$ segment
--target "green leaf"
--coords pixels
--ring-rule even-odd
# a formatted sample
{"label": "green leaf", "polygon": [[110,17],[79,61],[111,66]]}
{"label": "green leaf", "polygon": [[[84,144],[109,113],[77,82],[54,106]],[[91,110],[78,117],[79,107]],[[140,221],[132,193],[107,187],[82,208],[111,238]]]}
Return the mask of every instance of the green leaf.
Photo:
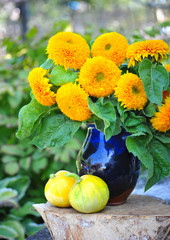
{"label": "green leaf", "polygon": [[135,114],[136,113],[128,111],[130,112],[127,112],[127,116],[125,121],[124,122],[124,126],[126,130],[130,133],[134,133],[143,132],[151,134],[151,132],[149,128],[146,123],[146,119],[142,116],[135,115]]}
{"label": "green leaf", "polygon": [[34,234],[39,231],[44,227],[45,227],[45,224],[39,224],[32,222],[32,220],[29,221],[27,218],[27,222],[26,220],[23,224],[25,228],[27,233],[29,236]]}
{"label": "green leaf", "polygon": [[30,29],[30,31],[26,34],[26,38],[30,40],[32,38],[34,38],[38,31],[36,27],[34,25],[34,27]]}
{"label": "green leaf", "polygon": [[11,107],[15,109],[18,105],[19,107],[19,105],[22,101],[22,96],[21,92],[16,90],[15,92],[16,93],[11,96],[11,95],[8,96],[8,100],[10,104]]}
{"label": "green leaf", "polygon": [[170,72],[168,72],[169,78],[169,84],[167,90],[168,91],[170,91]]}
{"label": "green leaf", "polygon": [[9,175],[14,175],[18,173],[20,169],[20,167],[18,163],[16,162],[9,162],[5,164],[4,169],[5,173],[7,173]]}
{"label": "green leaf", "polygon": [[135,134],[133,133],[143,132],[151,134],[151,132],[149,128],[146,123],[142,123],[136,126],[129,127],[125,127],[126,131],[128,131],[130,133]]}
{"label": "green leaf", "polygon": [[146,133],[145,133],[141,131],[141,133],[139,130],[139,132],[131,134],[130,137],[131,138],[142,136],[146,136]]}
{"label": "green leaf", "polygon": [[21,157],[25,155],[25,154],[24,150],[19,147],[19,145],[15,145],[9,144],[11,145],[3,145],[1,148],[1,152],[6,154],[15,156],[19,156]]}
{"label": "green leaf", "polygon": [[161,106],[162,100],[162,91],[167,89],[169,81],[169,79],[168,74],[165,68],[161,65],[155,66],[147,59],[146,59],[144,60],[143,60],[139,67],[139,75],[143,82],[145,91],[148,98],[151,102]]}
{"label": "green leaf", "polygon": [[159,24],[162,28],[165,27],[170,26],[170,21],[165,21]]}
{"label": "green leaf", "polygon": [[7,127],[7,128],[16,127],[17,125],[18,118],[14,117],[10,117],[5,115],[0,115],[0,126],[4,126],[3,125]]}
{"label": "green leaf", "polygon": [[[41,179],[46,181],[49,177],[51,173],[54,173],[54,168],[56,173],[58,171],[65,168],[67,166],[63,164],[65,163],[63,163],[57,159],[57,161],[54,161],[48,164],[48,168],[44,171],[43,172],[42,176],[41,177],[43,178]],[[55,157],[58,157],[56,154]]]}
{"label": "green leaf", "polygon": [[20,240],[24,240],[25,231],[21,223],[18,221],[8,220],[10,221],[5,221],[4,220],[3,225],[9,227],[15,231],[17,232],[18,236],[18,238],[16,239]]}
{"label": "green leaf", "polygon": [[10,198],[12,199],[8,199],[4,201],[0,201],[0,207],[3,207],[1,208],[5,207],[9,207],[18,209],[19,206],[17,201],[18,200],[14,199]]}
{"label": "green leaf", "polygon": [[64,115],[63,114],[59,114],[57,115],[53,114],[48,116],[42,120],[42,123],[37,134],[30,143],[35,144],[38,148],[55,147],[60,147],[71,140],[73,136],[77,131],[79,128],[81,124],[81,122],[71,120]]}
{"label": "green leaf", "polygon": [[150,36],[153,37],[155,37],[156,34],[160,34],[160,29],[159,29],[155,27],[149,27],[145,29],[144,32]]}
{"label": "green leaf", "polygon": [[28,215],[31,215],[39,217],[40,216],[38,212],[33,209],[33,205],[34,203],[30,201],[26,202],[23,206],[16,210],[17,209],[13,209],[11,210],[11,214],[12,214],[18,217],[22,218]]}
{"label": "green leaf", "polygon": [[102,119],[98,118],[96,119],[95,120],[94,124],[95,122],[95,126],[99,131],[104,132],[105,124],[104,126],[104,121]]}
{"label": "green leaf", "polygon": [[[153,171],[153,163],[152,158],[149,153],[148,159],[147,156],[148,152],[147,145],[151,140],[152,139],[152,135],[148,135],[143,133],[138,132],[136,136],[136,134],[133,134],[127,137],[126,141],[126,145],[128,149],[129,152],[131,152],[140,159],[147,169],[149,169],[152,173]],[[151,159],[151,161],[148,160]]]}
{"label": "green leaf", "polygon": [[157,139],[153,138],[149,144],[149,150],[151,153],[153,158],[154,168],[153,175],[147,180],[145,188],[145,192],[147,190],[163,178],[169,175],[170,169],[170,148],[167,144],[163,144],[162,142]]}
{"label": "green leaf", "polygon": [[24,170],[28,170],[30,168],[31,162],[31,157],[25,157],[27,158],[23,158],[20,160],[20,164],[21,168],[26,169]]}
{"label": "green leaf", "polygon": [[14,239],[18,237],[18,233],[13,229],[9,227],[4,225],[0,225],[0,238],[5,239]]}
{"label": "green leaf", "polygon": [[76,72],[69,70],[66,71],[64,67],[59,65],[57,66],[52,70],[50,78],[51,83],[55,85],[56,86],[60,86],[67,83],[72,82],[74,83],[75,81],[78,77],[79,73],[77,72]]}
{"label": "green leaf", "polygon": [[118,119],[117,117],[116,122],[111,122],[111,129],[113,129],[113,131],[112,133],[111,131],[112,135],[116,135],[120,133],[122,129],[121,127],[121,123],[119,117]]}
{"label": "green leaf", "polygon": [[6,187],[7,188],[11,188],[17,190],[18,194],[18,199],[21,199],[24,195],[29,186],[30,182],[30,181],[29,177],[25,176],[17,176],[15,177],[11,177],[3,179],[0,182],[0,188]]}
{"label": "green leaf", "polygon": [[154,135],[154,137],[163,143],[166,143],[164,144],[168,143],[167,144],[170,143],[170,131],[169,131],[165,133],[158,133]]}
{"label": "green leaf", "polygon": [[124,123],[125,121],[128,116],[128,111],[130,110],[128,110],[122,106],[121,107],[121,103],[119,101],[117,104],[117,109],[120,116],[120,120]]}
{"label": "green leaf", "polygon": [[153,157],[147,147],[148,143],[151,141],[152,137],[152,135],[145,134],[145,136],[143,132],[142,131],[140,136],[140,133],[139,131],[137,134],[133,134],[128,137],[127,137],[126,141],[126,145],[128,149],[128,151],[133,153],[134,155],[138,157],[138,158],[149,171],[147,180],[148,180],[153,176],[154,168],[154,161]]}
{"label": "green leaf", "polygon": [[54,33],[60,32],[66,30],[67,27],[70,26],[70,22],[69,22],[65,20],[62,20],[58,21],[53,24],[52,31]]}
{"label": "green leaf", "polygon": [[55,154],[54,160],[57,161],[57,166],[59,162],[59,161],[63,163],[67,163],[68,164],[73,159],[75,160],[77,155],[77,151],[80,150],[81,146],[81,144],[77,138],[75,137],[73,137],[72,140],[67,143],[62,147],[58,149],[59,148],[52,148],[51,151],[52,149],[54,156]]}
{"label": "green leaf", "polygon": [[51,68],[53,64],[53,60],[52,59],[48,59],[39,67],[42,67],[44,69],[50,69]]}
{"label": "green leaf", "polygon": [[16,190],[9,188],[4,188],[0,189],[0,208],[6,207],[10,207],[18,209],[19,205],[18,204],[17,198],[16,197],[18,196],[18,192]]}
{"label": "green leaf", "polygon": [[108,102],[107,101],[111,102],[111,104],[115,107],[116,107],[118,102],[116,96],[115,98],[114,95],[111,96],[105,99],[104,97],[104,102]]}
{"label": "green leaf", "polygon": [[[95,103],[90,99],[92,98],[88,98],[88,104],[89,108],[98,118],[103,120],[104,122],[104,129],[105,137],[106,141],[110,139],[110,138],[115,132],[115,130],[117,135],[121,130],[120,126],[117,120],[116,112],[114,107],[110,101],[104,101],[104,98],[99,98]],[[98,121],[98,124],[96,124],[99,128],[99,123],[102,123]]]}
{"label": "green leaf", "polygon": [[28,137],[32,135],[33,132],[38,125],[41,118],[48,114],[53,110],[58,109],[58,107],[50,107],[44,106],[39,103],[34,99],[28,104],[23,107],[22,107],[19,113],[19,128],[17,133],[17,137],[21,140]]}
{"label": "green leaf", "polygon": [[2,160],[3,163],[6,163],[15,161],[18,159],[16,157],[8,155],[4,155],[6,156],[3,156],[1,160]]}
{"label": "green leaf", "polygon": [[35,161],[41,158],[49,156],[48,155],[48,153],[44,151],[40,151],[38,148],[37,150],[35,150],[33,155],[32,156],[32,160]]}
{"label": "green leaf", "polygon": [[8,200],[8,199],[17,197],[18,193],[16,190],[9,188],[1,188],[0,191],[0,202],[3,201]]}
{"label": "green leaf", "polygon": [[134,114],[136,113],[132,112],[128,112],[128,117],[125,122],[125,126],[128,127],[134,127],[139,125],[144,122],[145,124],[146,120],[143,116],[138,116]]}
{"label": "green leaf", "polygon": [[41,170],[45,169],[48,163],[48,159],[46,158],[39,158],[41,159],[34,160],[32,163],[32,168],[35,173],[40,173]]}
{"label": "green leaf", "polygon": [[105,126],[104,130],[105,136],[105,140],[107,141],[114,135],[116,135],[120,133],[121,132],[121,128],[119,119],[117,117],[116,121],[112,122],[111,121],[109,127],[107,127],[107,124],[105,120],[104,122]]}
{"label": "green leaf", "polygon": [[130,136],[126,139],[126,143],[128,150],[138,157],[143,164],[149,171],[145,187],[145,191],[146,191],[156,183],[162,179],[163,177],[168,176],[170,169],[170,157],[169,159],[170,153],[170,145],[166,144],[163,143],[151,135],[147,135],[147,134],[143,135],[143,132],[141,136],[136,136],[138,135],[134,134]]}
{"label": "green leaf", "polygon": [[145,108],[144,107],[143,112],[147,117],[151,117],[155,115],[154,114],[156,111],[157,110],[157,106],[153,103],[149,102]]}

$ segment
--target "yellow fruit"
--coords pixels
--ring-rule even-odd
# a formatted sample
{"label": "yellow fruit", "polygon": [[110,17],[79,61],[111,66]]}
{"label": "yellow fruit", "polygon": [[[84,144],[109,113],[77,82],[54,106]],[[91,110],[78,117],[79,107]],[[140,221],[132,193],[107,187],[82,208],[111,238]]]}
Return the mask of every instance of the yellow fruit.
{"label": "yellow fruit", "polygon": [[70,191],[69,195],[69,199],[71,206],[75,209],[80,212],[87,213],[92,213],[101,211],[105,206],[107,203],[109,199],[109,190],[107,184],[100,178],[96,176],[92,175],[84,175],[80,178],[77,174],[70,173],[66,175],[70,177],[72,175],[77,181]]}
{"label": "yellow fruit", "polygon": [[48,201],[52,204],[58,207],[70,207],[69,198],[69,193],[76,181],[73,177],[66,177],[65,174],[69,172],[63,170],[61,171],[60,171],[55,174],[51,174],[49,179],[45,186],[45,196]]}
{"label": "yellow fruit", "polygon": [[67,173],[69,172],[65,170],[62,170],[58,171],[56,174],[55,172],[55,176],[63,176],[64,174],[64,177],[66,173]]}

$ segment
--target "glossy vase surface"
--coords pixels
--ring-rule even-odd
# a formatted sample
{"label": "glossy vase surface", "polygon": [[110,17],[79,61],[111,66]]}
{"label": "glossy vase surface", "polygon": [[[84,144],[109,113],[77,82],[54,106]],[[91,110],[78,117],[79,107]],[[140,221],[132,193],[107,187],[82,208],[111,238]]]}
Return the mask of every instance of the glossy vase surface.
{"label": "glossy vase surface", "polygon": [[87,135],[85,140],[79,153],[77,159],[77,170],[79,175],[81,176],[85,174],[92,174],[97,176],[103,179],[107,184],[109,188],[110,192],[110,199],[108,203],[110,205],[118,205],[124,203],[130,194],[133,190],[137,182],[139,176],[140,170],[140,161],[132,154],[128,152],[125,142],[127,137],[129,135],[124,129],[120,134],[113,136],[106,142],[104,133],[97,130],[94,125],[90,125],[88,129]]}

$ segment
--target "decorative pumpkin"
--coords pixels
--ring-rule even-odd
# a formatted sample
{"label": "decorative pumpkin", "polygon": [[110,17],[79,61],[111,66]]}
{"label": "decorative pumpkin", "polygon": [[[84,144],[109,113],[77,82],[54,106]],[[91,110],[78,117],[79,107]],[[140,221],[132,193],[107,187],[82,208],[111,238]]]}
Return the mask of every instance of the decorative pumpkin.
{"label": "decorative pumpkin", "polygon": [[45,186],[45,196],[48,201],[52,204],[58,207],[69,207],[71,206],[69,202],[69,194],[70,190],[75,183],[77,181],[72,177],[66,177],[65,174],[70,172],[62,170],[55,174],[51,174],[49,179]]}
{"label": "decorative pumpkin", "polygon": [[65,174],[69,173],[69,172],[65,170],[62,170],[58,171],[56,174],[55,172],[55,176],[63,176],[64,175],[65,177]]}
{"label": "decorative pumpkin", "polygon": [[108,201],[109,197],[109,190],[107,184],[100,178],[96,176],[92,175],[84,175],[80,177],[76,174],[72,173],[69,173],[65,175],[71,178],[71,176],[75,178],[76,179],[76,183],[72,188],[70,191],[69,196],[69,200],[72,207],[78,211],[84,213],[92,213],[100,211],[104,208]]}

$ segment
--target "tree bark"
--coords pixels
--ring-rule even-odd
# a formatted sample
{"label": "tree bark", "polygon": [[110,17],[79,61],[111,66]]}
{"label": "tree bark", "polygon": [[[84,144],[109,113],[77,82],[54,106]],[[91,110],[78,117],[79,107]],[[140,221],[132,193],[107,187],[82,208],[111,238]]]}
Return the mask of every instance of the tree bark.
{"label": "tree bark", "polygon": [[35,204],[34,207],[40,214],[44,220],[51,234],[53,240],[93,240],[97,239],[104,240],[144,240],[166,240],[170,239],[170,206],[165,204],[167,203],[162,200],[147,196],[131,195],[125,204],[117,206],[106,206],[102,212],[90,214],[82,214],[71,208],[60,208],[53,206],[49,203],[43,204]]}

